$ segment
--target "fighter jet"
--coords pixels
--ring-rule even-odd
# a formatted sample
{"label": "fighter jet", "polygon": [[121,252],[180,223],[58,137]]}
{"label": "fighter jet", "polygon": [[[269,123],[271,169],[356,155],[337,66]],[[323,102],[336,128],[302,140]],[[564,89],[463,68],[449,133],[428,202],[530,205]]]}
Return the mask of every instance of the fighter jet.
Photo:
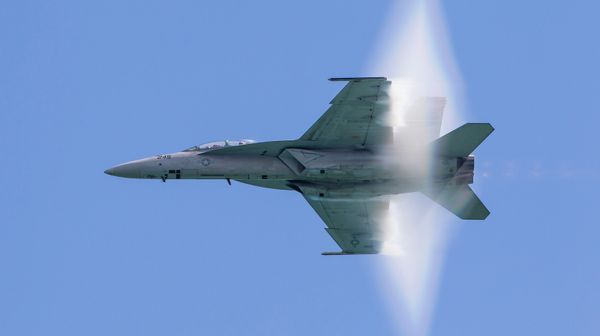
{"label": "fighter jet", "polygon": [[361,77],[357,78],[333,78],[329,80],[348,82],[334,98],[328,110],[297,140],[258,142],[250,140],[224,140],[191,147],[182,151],[149,157],[115,166],[105,171],[108,175],[130,178],[170,180],[175,179],[224,179],[231,185],[231,180],[266,188],[295,191],[301,194],[326,224],[326,230],[342,250],[338,252],[324,252],[323,255],[376,254],[381,252],[385,240],[386,216],[391,196],[395,194],[421,192],[460,218],[470,220],[484,220],[490,213],[468,185],[474,182],[474,158],[471,154],[495,129],[488,123],[468,123],[439,138],[445,99],[441,97],[424,97],[414,100],[405,109],[402,127],[394,127],[391,119],[392,103],[390,97],[391,82],[384,77]]}

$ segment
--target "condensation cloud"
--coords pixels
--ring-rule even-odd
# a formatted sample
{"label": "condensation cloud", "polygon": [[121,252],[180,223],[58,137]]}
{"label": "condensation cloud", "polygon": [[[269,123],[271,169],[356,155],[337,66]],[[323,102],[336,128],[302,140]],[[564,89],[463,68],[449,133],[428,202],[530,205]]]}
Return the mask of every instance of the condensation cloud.
{"label": "condensation cloud", "polygon": [[[433,0],[396,1],[384,26],[368,70],[369,75],[387,77],[393,81],[391,93],[392,116],[395,126],[396,141],[397,153],[410,152],[414,144],[422,144],[430,140],[417,133],[406,133],[405,124],[403,120],[406,107],[421,97],[446,97],[442,134],[457,127],[462,120],[460,112],[464,110],[461,81],[449,40],[440,4]],[[378,269],[380,275],[382,294],[389,305],[392,318],[405,335],[423,336],[429,333],[437,290],[448,240],[458,221],[453,216],[421,194],[403,194],[394,197],[389,211],[386,242]],[[425,169],[429,156],[415,160],[415,169]],[[410,137],[407,142],[406,134]],[[404,159],[399,155],[398,160]]]}

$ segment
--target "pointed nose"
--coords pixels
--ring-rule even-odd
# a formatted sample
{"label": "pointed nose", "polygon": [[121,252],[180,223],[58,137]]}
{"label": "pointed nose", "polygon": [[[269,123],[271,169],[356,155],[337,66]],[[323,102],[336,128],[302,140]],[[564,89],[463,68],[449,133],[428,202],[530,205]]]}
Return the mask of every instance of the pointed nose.
{"label": "pointed nose", "polygon": [[121,177],[132,178],[139,178],[141,174],[139,165],[135,163],[125,163],[108,169],[103,172],[109,175]]}

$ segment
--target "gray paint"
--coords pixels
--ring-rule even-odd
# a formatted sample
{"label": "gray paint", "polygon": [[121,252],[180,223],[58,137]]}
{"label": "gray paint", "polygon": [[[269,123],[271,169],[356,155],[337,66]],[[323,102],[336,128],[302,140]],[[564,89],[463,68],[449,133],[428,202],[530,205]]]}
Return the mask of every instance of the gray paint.
{"label": "gray paint", "polygon": [[[385,217],[389,203],[389,195],[420,191],[462,219],[484,219],[490,213],[467,185],[474,182],[474,157],[469,155],[494,129],[488,124],[467,124],[438,139],[445,99],[437,97],[422,98],[416,101],[407,115],[403,131],[397,138],[405,144],[401,149],[394,145],[392,128],[388,123],[390,107],[388,91],[391,83],[383,77],[339,79],[350,81],[333,100],[329,109],[300,139],[257,143],[249,140],[224,141],[169,154],[163,154],[121,164],[105,171],[109,175],[131,178],[170,180],[175,179],[227,179],[267,188],[299,191],[328,226],[327,231],[342,249],[341,254],[378,253],[385,237]],[[414,143],[414,133],[432,143]]]}

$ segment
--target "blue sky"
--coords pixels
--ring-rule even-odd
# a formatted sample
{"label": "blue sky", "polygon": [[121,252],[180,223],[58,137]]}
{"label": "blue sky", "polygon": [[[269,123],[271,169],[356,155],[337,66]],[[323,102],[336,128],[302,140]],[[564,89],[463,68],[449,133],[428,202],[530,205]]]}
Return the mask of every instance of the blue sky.
{"label": "blue sky", "polygon": [[[372,2],[337,0],[294,2],[102,1],[22,1],[0,4],[0,139],[4,175],[0,182],[0,335],[263,335],[268,334],[393,335],[398,334],[373,270],[374,257],[323,258],[319,252],[337,249],[315,212],[295,193],[261,189],[235,183],[230,187],[223,181],[151,181],[118,179],[103,174],[103,169],[127,160],[186,148],[195,144],[224,138],[287,139],[299,137],[325,110],[340,86],[325,80],[333,76],[378,75],[364,72],[391,1]],[[597,214],[600,173],[597,133],[599,120],[596,98],[600,89],[599,6],[590,1],[458,1],[444,2],[447,21],[467,93],[468,121],[491,122],[497,130],[477,152],[481,175],[476,177],[477,189],[492,213],[487,221],[463,223],[450,244],[431,335],[597,335],[600,331],[600,223]]]}

